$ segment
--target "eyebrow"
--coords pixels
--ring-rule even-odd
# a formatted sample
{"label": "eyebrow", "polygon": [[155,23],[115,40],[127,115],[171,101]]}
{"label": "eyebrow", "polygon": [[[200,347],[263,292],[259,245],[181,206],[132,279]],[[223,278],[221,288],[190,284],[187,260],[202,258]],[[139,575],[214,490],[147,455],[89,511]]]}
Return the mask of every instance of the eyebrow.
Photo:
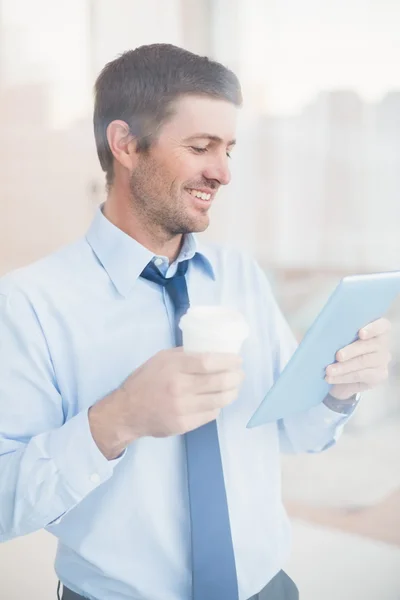
{"label": "eyebrow", "polygon": [[[207,139],[214,142],[220,143],[224,143],[224,140],[218,136],[205,133],[200,133],[187,137],[185,141],[189,141],[197,139]],[[232,146],[236,144],[236,140],[234,139],[230,141],[229,141],[227,145]]]}

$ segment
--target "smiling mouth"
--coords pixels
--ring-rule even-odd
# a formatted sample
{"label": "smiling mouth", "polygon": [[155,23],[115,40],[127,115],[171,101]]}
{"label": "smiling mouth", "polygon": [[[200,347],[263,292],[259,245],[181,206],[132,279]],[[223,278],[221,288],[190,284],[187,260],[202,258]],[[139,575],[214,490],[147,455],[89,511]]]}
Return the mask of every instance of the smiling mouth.
{"label": "smiling mouth", "polygon": [[210,193],[203,192],[199,190],[193,189],[187,189],[188,192],[192,197],[203,201],[210,202],[212,198],[212,194]]}

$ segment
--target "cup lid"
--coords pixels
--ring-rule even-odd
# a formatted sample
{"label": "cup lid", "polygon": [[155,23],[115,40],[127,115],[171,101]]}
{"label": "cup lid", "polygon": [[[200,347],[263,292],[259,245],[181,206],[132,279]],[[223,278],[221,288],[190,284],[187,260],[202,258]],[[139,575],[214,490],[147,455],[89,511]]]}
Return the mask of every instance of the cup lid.
{"label": "cup lid", "polygon": [[241,312],[234,308],[227,306],[215,305],[202,305],[190,307],[185,315],[181,319],[179,325],[181,329],[188,327],[205,332],[211,332],[215,335],[226,335],[236,337],[241,337],[246,338],[249,333],[249,327],[244,317]]}

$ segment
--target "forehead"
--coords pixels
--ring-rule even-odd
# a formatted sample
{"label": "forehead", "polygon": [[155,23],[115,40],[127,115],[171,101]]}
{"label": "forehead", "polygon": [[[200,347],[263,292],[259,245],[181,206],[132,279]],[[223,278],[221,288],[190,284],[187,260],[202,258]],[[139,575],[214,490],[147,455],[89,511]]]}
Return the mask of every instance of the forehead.
{"label": "forehead", "polygon": [[235,105],[227,101],[208,97],[196,96],[186,96],[177,100],[174,104],[174,114],[165,124],[162,129],[161,136],[166,136],[180,139],[184,139],[199,133],[207,134],[218,137],[227,142],[235,138],[237,121],[238,109]]}

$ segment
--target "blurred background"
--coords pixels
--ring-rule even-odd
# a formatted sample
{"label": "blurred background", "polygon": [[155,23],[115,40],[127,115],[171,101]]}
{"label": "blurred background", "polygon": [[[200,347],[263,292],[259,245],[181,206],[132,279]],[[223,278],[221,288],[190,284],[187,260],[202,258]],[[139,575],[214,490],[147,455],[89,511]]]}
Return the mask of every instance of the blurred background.
{"label": "blurred background", "polygon": [[[253,253],[269,276],[284,313],[300,340],[338,281],[345,274],[399,269],[400,259],[400,0],[192,0],[0,0],[0,274],[35,260],[84,233],[99,203],[105,198],[104,177],[98,165],[91,124],[93,82],[104,64],[126,49],[153,42],[169,42],[217,59],[234,70],[242,81],[245,101],[232,165],[233,183],[220,194],[206,238],[235,244]],[[389,383],[365,397],[337,447],[324,454],[282,458],[285,503],[293,521],[293,555],[286,569],[296,581],[305,600],[399,600],[400,594],[400,376],[399,358],[400,302],[390,312],[394,327],[394,355]],[[42,532],[0,545],[0,599],[17,600],[27,597],[54,600],[56,579],[52,570],[55,542],[49,534]]]}

